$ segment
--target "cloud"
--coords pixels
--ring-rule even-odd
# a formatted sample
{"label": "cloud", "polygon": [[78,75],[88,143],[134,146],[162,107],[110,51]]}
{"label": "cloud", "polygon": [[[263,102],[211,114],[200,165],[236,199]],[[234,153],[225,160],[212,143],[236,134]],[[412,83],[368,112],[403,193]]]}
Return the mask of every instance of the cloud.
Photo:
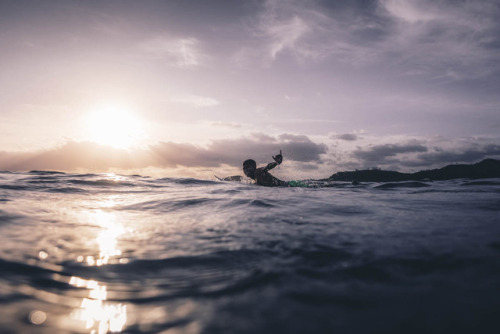
{"label": "cloud", "polygon": [[180,165],[191,167],[200,167],[202,166],[213,167],[225,164],[233,166],[240,166],[243,161],[249,158],[255,159],[259,163],[271,162],[271,155],[276,155],[281,149],[286,160],[301,162],[317,162],[321,161],[321,154],[327,153],[327,147],[323,144],[317,144],[311,141],[308,137],[288,134],[282,134],[276,138],[261,134],[255,134],[251,137],[247,137],[235,139],[216,140],[205,148],[200,147],[189,144],[181,144],[170,142],[161,142],[151,147],[151,151],[158,157],[164,166],[169,167]]}
{"label": "cloud", "polygon": [[439,147],[433,149],[426,153],[417,155],[416,159],[408,161],[406,165],[414,167],[421,167],[451,163],[472,163],[490,157],[500,157],[500,145],[494,144],[484,144],[482,145],[472,145],[451,150],[445,150]]}
{"label": "cloud", "polygon": [[353,152],[353,156],[358,159],[365,163],[373,163],[378,164],[383,163],[387,163],[387,159],[394,157],[400,154],[408,153],[423,152],[427,152],[427,147],[417,143],[410,143],[408,144],[387,144],[371,146],[363,149],[358,149]]}
{"label": "cloud", "polygon": [[319,169],[318,165],[316,164],[310,164],[304,163],[300,165],[300,169],[306,171],[315,171]]}
{"label": "cloud", "polygon": [[413,1],[389,0],[381,0],[381,3],[389,13],[398,18],[404,21],[411,23],[415,23],[428,21],[438,19],[443,17],[436,12],[429,10],[432,6],[422,6],[422,2]]}
{"label": "cloud", "polygon": [[348,161],[350,165],[362,168],[378,166],[382,168],[397,169],[429,169],[455,163],[470,163],[477,162],[486,158],[500,158],[500,145],[492,143],[486,139],[467,138],[457,142],[455,141],[445,141],[437,142],[431,139],[426,142],[413,140],[406,143],[372,145],[362,148],[359,147],[350,153],[352,160]]}
{"label": "cloud", "polygon": [[217,121],[219,122],[211,122],[211,125],[215,127],[230,128],[235,129],[242,128],[243,125],[239,123],[229,122]]}
{"label": "cloud", "polygon": [[[390,44],[381,45],[381,51],[385,53],[391,51],[405,62],[397,61],[398,65],[407,67],[416,73],[434,74],[436,78],[446,78],[453,81],[489,76],[500,69],[497,61],[500,49],[488,47],[488,43],[499,43],[500,26],[497,19],[500,12],[500,7],[492,1],[461,2],[451,1],[438,1],[386,0],[381,2],[381,17],[397,19],[397,23],[393,27],[391,34]],[[382,14],[385,8],[387,15]]]}
{"label": "cloud", "polygon": [[[264,48],[268,52],[263,56],[276,60],[278,56],[290,54],[299,60],[320,58],[324,52],[324,48],[320,43],[315,43],[321,40],[316,36],[322,36],[324,32],[322,28],[325,24],[324,20],[329,21],[329,18],[321,14],[321,10],[317,11],[313,8],[309,8],[310,2],[306,4],[293,1],[271,0],[266,1],[255,28],[256,34],[265,44]],[[240,52],[239,57],[243,57]]]}
{"label": "cloud", "polygon": [[429,80],[444,80],[457,81],[485,77],[493,77],[500,69],[500,65],[497,60],[500,55],[500,24],[498,20],[500,8],[495,0],[470,1],[460,1],[375,0],[340,2],[313,0],[300,2],[296,1],[267,0],[256,27],[257,36],[264,36],[265,48],[270,51],[267,55],[274,60],[280,55],[290,54],[300,61],[307,59],[326,61],[339,65],[346,64],[356,67],[378,68],[412,77],[425,77]]}
{"label": "cloud", "polygon": [[293,50],[298,40],[310,30],[307,24],[300,18],[298,16],[294,16],[294,17],[287,21],[277,22],[266,27],[266,33],[271,37],[272,41],[270,48],[270,52],[272,59],[276,58],[279,53],[284,50],[287,49]]}
{"label": "cloud", "polygon": [[277,142],[277,139],[275,137],[259,132],[255,132],[251,134],[251,137],[255,140],[260,142],[275,143]]}
{"label": "cloud", "polygon": [[140,49],[151,57],[158,59],[167,61],[171,65],[179,68],[186,69],[193,68],[200,65],[200,59],[202,55],[199,49],[199,40],[191,37],[185,38],[173,38],[166,36],[159,36],[146,41],[139,45]]}
{"label": "cloud", "polygon": [[172,102],[184,104],[193,106],[197,108],[211,107],[219,105],[219,101],[214,98],[202,96],[194,95],[188,95],[184,96],[179,96],[168,99]]}
{"label": "cloud", "polygon": [[152,161],[151,156],[147,151],[137,150],[133,153],[127,150],[118,149],[89,142],[78,142],[70,141],[62,146],[47,150],[32,152],[0,152],[0,169],[14,171],[35,169],[50,170],[75,170],[79,168],[104,171],[109,168],[115,167],[124,168],[139,168],[148,166]]}
{"label": "cloud", "polygon": [[[404,171],[414,171],[441,167],[448,164],[459,163],[473,163],[486,158],[500,158],[500,145],[496,144],[498,138],[465,138],[459,141],[434,138],[423,140],[407,140],[403,143],[388,143],[369,145],[365,147],[349,148],[352,144],[348,142],[340,143],[330,149],[324,144],[314,142],[307,136],[292,134],[283,134],[276,136],[269,136],[259,132],[246,137],[216,140],[204,146],[175,142],[159,142],[146,148],[129,150],[119,149],[88,142],[67,141],[64,145],[47,150],[32,152],[0,152],[0,170],[22,171],[35,169],[40,170],[77,171],[103,172],[115,171],[147,174],[155,169],[157,175],[168,174],[182,176],[200,176],[211,177],[213,169],[230,173],[237,173],[241,171],[241,163],[248,158],[255,159],[260,166],[272,162],[272,157],[282,149],[286,168],[275,172],[286,178],[309,177],[321,177],[331,174],[334,170],[376,167]],[[376,142],[377,138],[361,138],[355,143],[362,146],[364,142]],[[387,141],[387,138],[378,138],[378,141]]]}
{"label": "cloud", "polygon": [[337,135],[336,138],[347,141],[355,141],[359,138],[358,137],[356,134],[351,133],[347,133],[345,134]]}
{"label": "cloud", "polygon": [[106,171],[113,168],[128,169],[136,169],[152,167],[173,168],[180,166],[189,167],[216,167],[224,165],[239,167],[244,159],[253,158],[260,163],[272,162],[271,155],[276,155],[282,148],[285,160],[309,163],[316,163],[321,161],[321,155],[327,153],[326,145],[313,143],[308,137],[284,134],[276,137],[272,137],[264,135],[212,141],[206,148],[188,143],[160,142],[143,149],[126,150],[109,147],[90,142],[78,142],[70,141],[61,146],[48,150],[33,152],[0,152],[0,170],[9,170],[14,171],[35,169],[72,171],[77,170]]}

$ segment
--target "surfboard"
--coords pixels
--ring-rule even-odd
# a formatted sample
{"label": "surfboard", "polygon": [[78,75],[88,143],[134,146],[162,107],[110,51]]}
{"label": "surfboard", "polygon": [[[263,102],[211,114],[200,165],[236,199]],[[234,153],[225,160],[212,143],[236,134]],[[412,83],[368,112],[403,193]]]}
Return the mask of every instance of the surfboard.
{"label": "surfboard", "polygon": [[220,181],[228,181],[241,182],[243,177],[239,175],[224,177],[226,178],[221,178],[216,175],[213,175]]}
{"label": "surfboard", "polygon": [[288,187],[302,187],[307,188],[311,186],[302,181],[297,181],[291,180],[293,181],[288,181],[287,184]]}

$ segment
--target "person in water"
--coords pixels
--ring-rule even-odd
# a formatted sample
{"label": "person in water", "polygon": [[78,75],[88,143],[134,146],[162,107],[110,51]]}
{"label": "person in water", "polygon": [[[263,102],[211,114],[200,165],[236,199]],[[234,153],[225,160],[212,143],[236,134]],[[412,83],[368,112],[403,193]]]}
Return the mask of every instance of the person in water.
{"label": "person in water", "polygon": [[265,167],[257,168],[256,160],[250,159],[243,161],[243,171],[246,176],[256,181],[256,184],[269,187],[276,186],[286,186],[288,183],[284,181],[280,180],[269,173],[269,171],[282,163],[283,159],[281,149],[279,155],[273,156],[274,162],[270,163]]}

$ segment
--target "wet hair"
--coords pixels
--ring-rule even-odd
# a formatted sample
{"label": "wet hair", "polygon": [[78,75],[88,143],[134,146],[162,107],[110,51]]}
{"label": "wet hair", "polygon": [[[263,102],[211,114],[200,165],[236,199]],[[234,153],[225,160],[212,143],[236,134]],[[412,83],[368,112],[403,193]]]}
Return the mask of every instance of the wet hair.
{"label": "wet hair", "polygon": [[255,179],[255,171],[257,166],[255,161],[251,159],[250,159],[243,161],[243,170],[245,175],[250,178]]}
{"label": "wet hair", "polygon": [[251,159],[250,159],[243,161],[243,168],[245,169],[252,166],[255,167],[256,167],[256,163],[255,160]]}

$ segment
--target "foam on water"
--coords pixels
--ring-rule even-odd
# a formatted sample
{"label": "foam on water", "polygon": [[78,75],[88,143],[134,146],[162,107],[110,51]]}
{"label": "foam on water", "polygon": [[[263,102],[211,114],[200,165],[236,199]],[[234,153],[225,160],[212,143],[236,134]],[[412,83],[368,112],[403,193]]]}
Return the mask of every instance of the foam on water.
{"label": "foam on water", "polygon": [[0,333],[100,333],[115,332],[150,333],[171,331],[175,333],[444,333],[496,332],[500,297],[500,183],[497,179],[426,182],[366,183],[358,185],[340,182],[307,181],[311,188],[266,188],[244,183],[172,178],[156,179],[138,176],[120,176],[109,174],[73,174],[34,171],[27,173],[0,172]]}

